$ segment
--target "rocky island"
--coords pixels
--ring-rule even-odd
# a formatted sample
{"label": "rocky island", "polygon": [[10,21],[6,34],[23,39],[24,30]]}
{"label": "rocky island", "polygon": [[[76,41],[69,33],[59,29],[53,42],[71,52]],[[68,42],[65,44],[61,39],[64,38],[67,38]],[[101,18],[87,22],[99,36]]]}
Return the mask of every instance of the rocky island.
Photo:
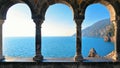
{"label": "rocky island", "polygon": [[97,53],[95,49],[93,48],[91,48],[89,52],[88,57],[100,57]]}

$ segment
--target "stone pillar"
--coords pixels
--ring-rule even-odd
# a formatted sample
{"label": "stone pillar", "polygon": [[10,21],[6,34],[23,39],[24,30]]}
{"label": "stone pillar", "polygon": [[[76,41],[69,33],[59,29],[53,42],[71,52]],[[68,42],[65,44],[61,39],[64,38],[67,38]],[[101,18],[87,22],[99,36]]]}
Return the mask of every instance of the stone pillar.
{"label": "stone pillar", "polygon": [[117,58],[116,58],[119,62],[120,60],[120,16],[117,20],[117,25],[116,29],[117,27],[116,31],[117,29],[116,38],[116,50]]}
{"label": "stone pillar", "polygon": [[2,25],[4,22],[4,20],[0,20],[0,60],[3,60],[4,58],[4,57],[2,53]]}
{"label": "stone pillar", "polygon": [[81,45],[82,47],[81,40],[82,42],[81,37],[81,33],[82,35],[81,28],[81,24],[83,20],[81,19],[75,19],[76,25],[77,26],[76,29],[76,54],[74,58],[75,61],[82,61],[83,59],[81,51]]}
{"label": "stone pillar", "polygon": [[34,19],[34,20],[36,27],[35,42],[36,50],[36,54],[34,58],[33,59],[33,60],[38,61],[42,61],[43,59],[43,57],[41,51],[41,25],[43,22],[43,20],[38,18]]}
{"label": "stone pillar", "polygon": [[117,36],[117,21],[115,20],[111,20],[111,21],[114,25],[114,38],[113,36],[114,41],[113,39],[114,45],[114,51],[115,49],[114,53],[115,52],[113,56],[111,58],[115,60],[117,60],[117,40],[116,42]]}

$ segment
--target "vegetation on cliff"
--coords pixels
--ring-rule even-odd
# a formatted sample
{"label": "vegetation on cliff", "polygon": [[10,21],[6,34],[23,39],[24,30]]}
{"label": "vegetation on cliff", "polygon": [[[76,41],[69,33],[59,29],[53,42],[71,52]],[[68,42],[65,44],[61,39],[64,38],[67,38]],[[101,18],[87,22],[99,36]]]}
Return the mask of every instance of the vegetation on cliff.
{"label": "vegetation on cliff", "polygon": [[115,31],[113,23],[112,23],[108,26],[106,26],[107,30],[105,36],[104,37],[104,41],[110,41],[114,42],[113,38],[114,40],[114,31]]}
{"label": "vegetation on cliff", "polygon": [[[92,25],[82,30],[82,36],[85,37],[93,37],[104,38],[104,41],[111,41],[112,40],[113,42],[114,38],[114,31],[115,31],[113,23],[110,22],[110,19],[106,19],[99,21]],[[75,36],[76,36],[76,34],[72,35]]]}
{"label": "vegetation on cliff", "polygon": [[104,38],[105,41],[110,41],[111,37],[115,36],[114,35],[114,30],[115,32],[113,23],[110,22],[110,19],[105,19],[100,21],[99,21],[92,25],[82,30],[82,36],[85,37],[99,37]]}

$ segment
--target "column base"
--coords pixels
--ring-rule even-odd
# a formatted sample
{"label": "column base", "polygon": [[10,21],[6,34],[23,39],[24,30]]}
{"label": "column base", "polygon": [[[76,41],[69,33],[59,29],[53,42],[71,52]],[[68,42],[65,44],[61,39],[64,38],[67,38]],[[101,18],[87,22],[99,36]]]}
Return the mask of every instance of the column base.
{"label": "column base", "polygon": [[78,62],[82,62],[83,61],[83,57],[80,55],[75,55],[74,57],[74,61]]}
{"label": "column base", "polygon": [[43,56],[41,55],[37,56],[34,56],[33,59],[35,61],[42,61],[43,60]]}
{"label": "column base", "polygon": [[6,58],[4,56],[0,56],[0,61],[2,61]]}
{"label": "column base", "polygon": [[113,59],[117,62],[120,62],[120,53],[116,53],[115,59]]}

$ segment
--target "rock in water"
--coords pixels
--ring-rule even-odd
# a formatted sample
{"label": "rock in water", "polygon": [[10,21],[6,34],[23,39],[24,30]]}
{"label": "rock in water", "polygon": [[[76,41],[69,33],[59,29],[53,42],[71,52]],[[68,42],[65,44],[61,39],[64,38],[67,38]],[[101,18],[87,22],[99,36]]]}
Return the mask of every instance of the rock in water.
{"label": "rock in water", "polygon": [[99,57],[99,56],[94,48],[91,48],[89,53],[88,57]]}
{"label": "rock in water", "polygon": [[113,51],[104,57],[109,58],[111,58],[115,60],[116,60],[117,55],[116,51]]}

